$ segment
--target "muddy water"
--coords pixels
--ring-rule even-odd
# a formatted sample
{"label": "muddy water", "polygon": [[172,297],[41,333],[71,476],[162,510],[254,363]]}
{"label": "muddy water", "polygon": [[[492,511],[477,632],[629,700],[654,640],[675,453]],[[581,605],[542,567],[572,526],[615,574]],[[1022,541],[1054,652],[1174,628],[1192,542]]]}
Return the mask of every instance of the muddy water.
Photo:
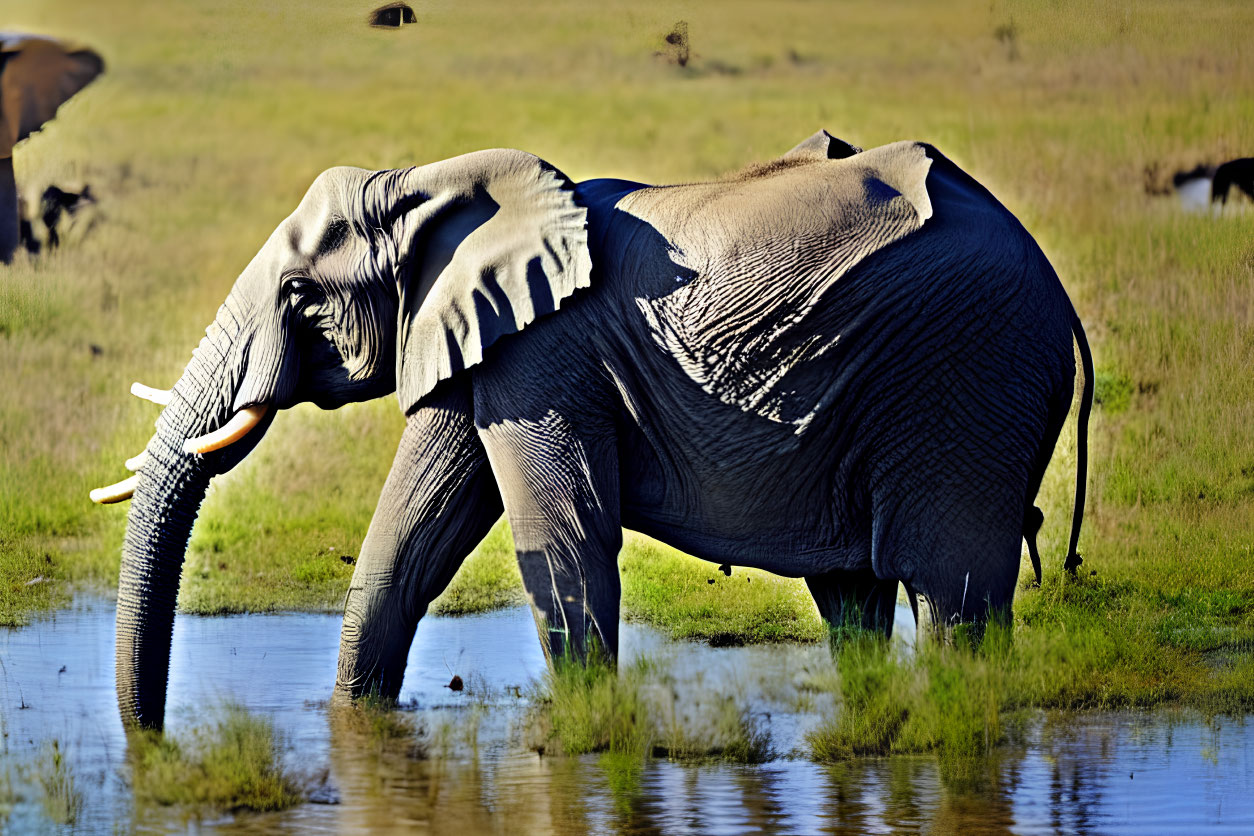
{"label": "muddy water", "polygon": [[[414,757],[410,746],[386,746],[338,721],[326,707],[336,663],[339,617],[318,614],[176,619],[167,728],[175,734],[205,719],[206,707],[230,699],[272,717],[287,739],[289,764],[311,778],[317,801],[279,814],[247,814],[189,825],[167,810],[134,810],[126,783],[125,746],[113,694],[113,609],[101,603],[69,611],[21,630],[0,631],[0,765],[31,764],[53,737],[67,748],[78,786],[86,797],[79,832],[199,830],[246,833],[296,832],[559,833],[859,833],[923,830],[969,833],[1254,832],[1254,724],[1125,714],[1044,716],[1034,724],[1027,746],[966,769],[941,768],[931,757],[867,760],[832,767],[812,764],[804,758],[804,736],[833,706],[799,686],[827,666],[827,650],[815,647],[718,648],[667,641],[650,629],[627,625],[622,636],[624,659],[650,658],[656,688],[671,689],[680,715],[698,723],[703,708],[729,696],[748,708],[770,732],[777,757],[762,766],[685,766],[653,760],[636,776],[624,775],[596,758],[541,757],[524,746],[527,689],[544,667],[529,613],[524,608],[471,618],[426,618],[418,630],[401,699],[422,731],[424,757]],[[7,822],[8,833],[52,832],[29,786]],[[467,684],[461,693],[445,688],[455,673]]]}

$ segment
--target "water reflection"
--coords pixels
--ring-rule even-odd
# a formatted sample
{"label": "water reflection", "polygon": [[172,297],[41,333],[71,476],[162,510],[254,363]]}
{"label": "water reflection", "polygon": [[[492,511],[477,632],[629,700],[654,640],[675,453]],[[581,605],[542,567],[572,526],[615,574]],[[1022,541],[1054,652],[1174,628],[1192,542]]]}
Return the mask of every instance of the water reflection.
{"label": "water reflection", "polygon": [[[427,618],[420,626],[401,698],[417,734],[382,736],[360,723],[347,722],[326,706],[335,671],[339,618],[320,614],[177,619],[171,671],[169,725],[175,734],[202,719],[205,707],[227,697],[271,716],[289,741],[289,762],[318,785],[317,797],[335,804],[308,803],[276,815],[241,815],[199,824],[200,829],[234,833],[520,833],[723,834],[768,832],[845,834],[926,830],[963,833],[1254,832],[1254,726],[1227,720],[1214,723],[1164,715],[1048,715],[1031,725],[1024,746],[987,759],[939,764],[934,757],[896,757],[822,766],[804,760],[804,734],[835,706],[802,687],[830,663],[825,647],[717,648],[666,641],[648,628],[624,626],[623,656],[655,659],[656,687],[672,689],[695,717],[701,703],[731,696],[764,720],[779,758],[759,766],[691,766],[653,760],[635,771],[602,759],[540,756],[521,745],[527,712],[526,688],[544,669],[528,611],[521,609],[474,618]],[[79,828],[86,832],[166,832],[187,827],[175,810],[133,810],[126,783],[125,746],[113,695],[113,610],[104,604],[69,611],[25,629],[0,631],[0,764],[32,764],[44,742],[56,737],[67,748],[86,802]],[[7,822],[12,833],[49,831],[30,788]],[[460,693],[445,687],[456,673],[468,686]]]}

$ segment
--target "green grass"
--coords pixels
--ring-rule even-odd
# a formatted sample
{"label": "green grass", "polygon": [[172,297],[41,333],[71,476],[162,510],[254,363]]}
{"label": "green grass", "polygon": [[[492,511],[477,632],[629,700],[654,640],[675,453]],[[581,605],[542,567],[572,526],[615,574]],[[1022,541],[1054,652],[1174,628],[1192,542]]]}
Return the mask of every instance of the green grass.
{"label": "green grass", "polygon": [[532,694],[533,711],[526,737],[528,744],[542,753],[554,752],[567,755],[602,754],[601,763],[617,799],[630,790],[643,762],[650,756],[688,763],[728,762],[735,763],[763,763],[773,755],[769,735],[760,717],[753,716],[734,696],[685,693],[683,707],[678,693],[646,658],[619,669],[598,654],[593,654],[586,664],[560,658]]}
{"label": "green grass", "polygon": [[[978,651],[966,646],[923,645],[913,658],[905,658],[876,637],[856,637],[839,648],[837,663],[841,710],[809,737],[814,758],[824,761],[897,753],[937,752],[943,756],[987,755],[1000,744],[1015,739],[1026,709],[1067,709],[1110,710],[1185,704],[1209,714],[1243,715],[1251,711],[1254,688],[1254,634],[1247,604],[1239,593],[1180,593],[1154,601],[1140,597],[1133,586],[1083,577],[1077,579],[1051,578],[1020,612],[1016,626],[990,625]],[[1234,610],[1243,614],[1243,627],[1233,627]]]}
{"label": "green grass", "polygon": [[42,794],[41,799],[44,812],[52,822],[73,827],[82,811],[84,800],[82,793],[77,787],[75,779],[58,740],[53,740],[45,746],[45,751],[41,761],[37,766],[37,778]]}
{"label": "green grass", "polygon": [[620,671],[595,653],[585,664],[567,659],[559,659],[546,674],[544,682],[536,697],[540,710],[532,736],[534,746],[542,751],[554,750],[569,755],[604,753],[641,758],[647,754],[654,734],[652,718],[642,690],[646,667],[640,665]]}
{"label": "green grass", "polygon": [[227,704],[217,708],[217,717],[195,728],[183,739],[144,732],[131,734],[129,744],[133,794],[138,804],[174,806],[196,815],[216,811],[273,811],[285,809],[303,801],[304,792],[299,780],[281,763],[282,742],[269,719],[251,714],[240,706]]}
{"label": "green grass", "polygon": [[457,615],[488,611],[526,603],[512,538],[508,524],[502,519],[467,559],[449,586],[429,607],[428,613],[443,615]]}
{"label": "green grass", "polygon": [[703,640],[719,646],[778,641],[817,641],[827,636],[803,581],[782,578],[759,570],[737,568],[726,577],[716,565],[689,557],[676,550],[639,535],[628,536],[619,561],[623,579],[623,617],[659,627],[675,638]]}
{"label": "green grass", "polygon": [[13,786],[12,779],[6,764],[0,763],[0,829],[3,829],[19,799],[18,795]]}
{"label": "green grass", "polygon": [[[79,589],[111,591],[115,583],[126,507],[93,508],[86,490],[124,477],[121,462],[144,446],[157,412],[125,394],[132,379],[165,386],[174,381],[236,275],[321,170],[332,165],[401,166],[499,145],[538,152],[576,179],[603,175],[672,183],[706,178],[778,155],[822,126],[863,147],[908,137],[930,140],[992,190],[1041,242],[1085,320],[1099,369],[1082,569],[1099,573],[1070,585],[1058,576],[1070,514],[1075,442],[1067,429],[1041,491],[1046,587],[1017,595],[1014,656],[1033,651],[1042,661],[1015,701],[1094,708],[1175,703],[1242,712],[1254,704],[1254,311],[1254,256],[1248,204],[1216,217],[1188,215],[1143,188],[1177,169],[1247,154],[1254,141],[1254,7],[1240,0],[1125,3],[1097,0],[877,4],[705,3],[684,6],[696,57],[682,70],[653,56],[681,12],[654,0],[588,5],[566,0],[517,8],[488,0],[428,8],[414,28],[384,33],[362,26],[360,10],[324,0],[290,12],[235,0],[210,8],[185,0],[160,5],[16,0],[5,9],[13,27],[77,37],[102,51],[110,69],[14,154],[19,184],[28,192],[85,180],[101,198],[94,227],[49,257],[0,272],[0,625],[15,624],[67,602]],[[325,413],[305,406],[281,414],[255,454],[211,489],[188,552],[180,604],[188,612],[338,608],[402,426],[393,399]],[[737,569],[732,576],[633,536],[623,552],[624,616],[716,643],[818,638],[823,633],[802,584]],[[498,527],[431,610],[466,613],[522,600],[504,529]]]}

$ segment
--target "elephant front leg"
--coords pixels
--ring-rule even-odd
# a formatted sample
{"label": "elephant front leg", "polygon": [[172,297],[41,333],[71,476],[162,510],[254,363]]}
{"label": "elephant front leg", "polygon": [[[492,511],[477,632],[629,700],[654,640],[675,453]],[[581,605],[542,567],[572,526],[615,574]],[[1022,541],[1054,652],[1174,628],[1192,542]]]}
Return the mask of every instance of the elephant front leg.
{"label": "elephant front leg", "polygon": [[591,432],[584,426],[579,433],[565,417],[551,410],[538,421],[522,419],[493,423],[484,433],[485,443],[513,531],[523,583],[532,603],[541,640],[548,658],[569,653],[583,659],[594,642],[612,657],[617,654],[620,587],[617,558],[622,542],[619,507],[617,460],[612,434]]}
{"label": "elephant front leg", "polygon": [[415,411],[408,419],[396,456],[361,551],[346,600],[337,675],[336,696],[354,698],[371,691],[392,699],[399,694],[408,654],[418,622],[432,600],[444,590],[466,556],[499,518],[503,507],[471,418],[469,393],[452,392]]}
{"label": "elephant front leg", "polygon": [[826,622],[834,642],[852,627],[881,633],[890,638],[893,629],[897,594],[899,581],[895,579],[880,579],[872,569],[857,570],[837,570],[819,575],[805,577],[822,619]]}

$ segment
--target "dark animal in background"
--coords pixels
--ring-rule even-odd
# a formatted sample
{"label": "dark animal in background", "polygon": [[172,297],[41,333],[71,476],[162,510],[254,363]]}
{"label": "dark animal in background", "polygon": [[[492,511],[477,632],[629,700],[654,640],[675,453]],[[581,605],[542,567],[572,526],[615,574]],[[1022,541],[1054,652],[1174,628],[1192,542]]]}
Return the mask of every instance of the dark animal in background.
{"label": "dark animal in background", "polygon": [[54,185],[50,185],[43,192],[40,203],[40,214],[48,232],[47,245],[50,250],[60,245],[60,239],[57,229],[63,215],[73,216],[87,204],[93,204],[97,201],[91,193],[90,186],[85,186],[81,193],[68,192]]}
{"label": "dark animal in background", "polygon": [[416,23],[416,17],[412,8],[404,3],[394,3],[380,7],[372,12],[369,18],[369,24],[374,27],[383,28],[399,28],[403,25]]}
{"label": "dark animal in background", "polygon": [[1219,165],[1215,170],[1212,182],[1211,193],[1211,203],[1217,203],[1226,204],[1231,187],[1235,186],[1247,195],[1250,199],[1254,201],[1254,157],[1235,159]]}
{"label": "dark animal in background", "polygon": [[1204,164],[1200,164],[1191,169],[1178,171],[1172,177],[1172,184],[1177,190],[1191,181],[1199,179],[1212,179],[1215,175],[1217,167]]}
{"label": "dark animal in background", "polygon": [[18,236],[19,244],[32,256],[37,255],[42,247],[41,242],[35,237],[33,226],[28,216],[25,198],[18,196]]}

